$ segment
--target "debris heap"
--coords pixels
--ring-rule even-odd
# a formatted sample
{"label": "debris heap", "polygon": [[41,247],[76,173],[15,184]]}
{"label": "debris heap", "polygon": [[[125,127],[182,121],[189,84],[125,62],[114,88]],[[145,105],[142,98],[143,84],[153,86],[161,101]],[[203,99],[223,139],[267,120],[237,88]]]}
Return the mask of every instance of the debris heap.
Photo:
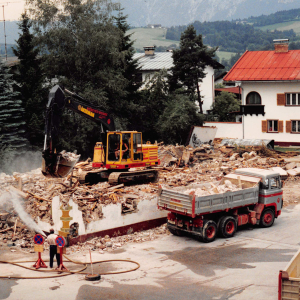
{"label": "debris heap", "polygon": [[[189,189],[188,193],[193,191],[198,195],[208,195],[212,193],[221,193],[238,189],[239,187],[225,180],[222,184],[217,185],[212,183],[220,180],[226,175],[238,168],[246,168],[251,167],[268,169],[273,168],[279,171],[289,188],[284,197],[284,205],[300,201],[300,195],[291,194],[293,184],[297,186],[300,173],[300,159],[297,153],[284,154],[261,147],[242,148],[226,146],[204,144],[197,148],[187,147],[180,145],[159,145],[160,166],[155,167],[159,172],[158,182],[146,184],[126,186],[122,185],[110,186],[106,181],[93,185],[80,184],[80,176],[84,172],[93,170],[90,160],[77,163],[74,169],[73,174],[64,179],[45,178],[39,169],[26,173],[15,173],[8,175],[0,172],[0,244],[10,244],[15,242],[22,247],[32,247],[32,238],[34,233],[25,226],[16,214],[12,205],[7,203],[1,203],[1,195],[13,187],[21,197],[26,211],[35,221],[39,219],[53,225],[51,210],[51,204],[53,197],[58,196],[62,204],[67,205],[70,198],[77,204],[83,215],[84,222],[87,224],[92,221],[103,218],[102,208],[106,205],[120,203],[124,214],[137,212],[138,201],[150,199],[156,196],[159,185],[164,185],[170,188],[177,186],[188,186],[194,183],[211,183],[211,189]],[[110,248],[105,240],[96,239],[91,242],[98,249]],[[119,237],[111,243],[118,245],[123,243],[123,237]],[[136,235],[130,235],[125,238],[129,240],[135,239]]]}

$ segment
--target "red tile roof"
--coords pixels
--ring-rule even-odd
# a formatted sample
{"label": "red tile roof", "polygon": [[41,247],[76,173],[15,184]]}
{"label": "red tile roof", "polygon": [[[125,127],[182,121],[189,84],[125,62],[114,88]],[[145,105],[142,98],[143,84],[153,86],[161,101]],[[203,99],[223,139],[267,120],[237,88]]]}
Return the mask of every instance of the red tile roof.
{"label": "red tile roof", "polygon": [[284,80],[288,81],[293,80],[300,80],[300,50],[291,50],[284,53],[275,53],[275,51],[246,51],[231,69],[228,73],[224,78],[225,81],[280,81]]}
{"label": "red tile roof", "polygon": [[231,93],[240,94],[241,94],[241,92],[240,87],[231,87],[229,88],[216,88],[215,91],[219,91],[221,92],[223,91]]}

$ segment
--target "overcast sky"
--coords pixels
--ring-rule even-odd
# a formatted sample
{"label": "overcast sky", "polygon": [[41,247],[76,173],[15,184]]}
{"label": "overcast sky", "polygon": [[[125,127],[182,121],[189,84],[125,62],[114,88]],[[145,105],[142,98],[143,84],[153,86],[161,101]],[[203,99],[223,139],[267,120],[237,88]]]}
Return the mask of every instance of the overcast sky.
{"label": "overcast sky", "polygon": [[21,15],[24,11],[24,8],[25,0],[13,0],[9,2],[5,2],[0,0],[0,20],[3,21],[3,5],[4,7],[4,13],[5,19],[6,21],[10,20],[11,21],[20,19]]}

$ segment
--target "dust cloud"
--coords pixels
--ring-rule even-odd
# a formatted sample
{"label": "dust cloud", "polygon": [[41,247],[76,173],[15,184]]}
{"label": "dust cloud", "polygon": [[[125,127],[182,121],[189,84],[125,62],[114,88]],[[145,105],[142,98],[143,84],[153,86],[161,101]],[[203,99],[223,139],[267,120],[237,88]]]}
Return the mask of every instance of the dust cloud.
{"label": "dust cloud", "polygon": [[6,211],[10,210],[9,206],[12,204],[15,211],[18,215],[19,217],[28,228],[36,232],[45,236],[44,232],[41,229],[24,209],[22,203],[22,199],[19,195],[12,191],[7,191],[0,195],[0,209],[2,209]]}

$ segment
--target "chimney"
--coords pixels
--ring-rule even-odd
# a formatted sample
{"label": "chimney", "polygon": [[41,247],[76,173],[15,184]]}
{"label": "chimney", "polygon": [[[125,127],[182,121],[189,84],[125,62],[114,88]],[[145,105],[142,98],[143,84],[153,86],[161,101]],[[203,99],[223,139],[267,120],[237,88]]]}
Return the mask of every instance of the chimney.
{"label": "chimney", "polygon": [[149,47],[144,47],[146,57],[147,56],[153,56],[155,51],[155,46],[147,46]]}
{"label": "chimney", "polygon": [[285,53],[289,51],[288,46],[289,43],[289,39],[275,39],[274,41],[273,39],[275,49],[275,53]]}

